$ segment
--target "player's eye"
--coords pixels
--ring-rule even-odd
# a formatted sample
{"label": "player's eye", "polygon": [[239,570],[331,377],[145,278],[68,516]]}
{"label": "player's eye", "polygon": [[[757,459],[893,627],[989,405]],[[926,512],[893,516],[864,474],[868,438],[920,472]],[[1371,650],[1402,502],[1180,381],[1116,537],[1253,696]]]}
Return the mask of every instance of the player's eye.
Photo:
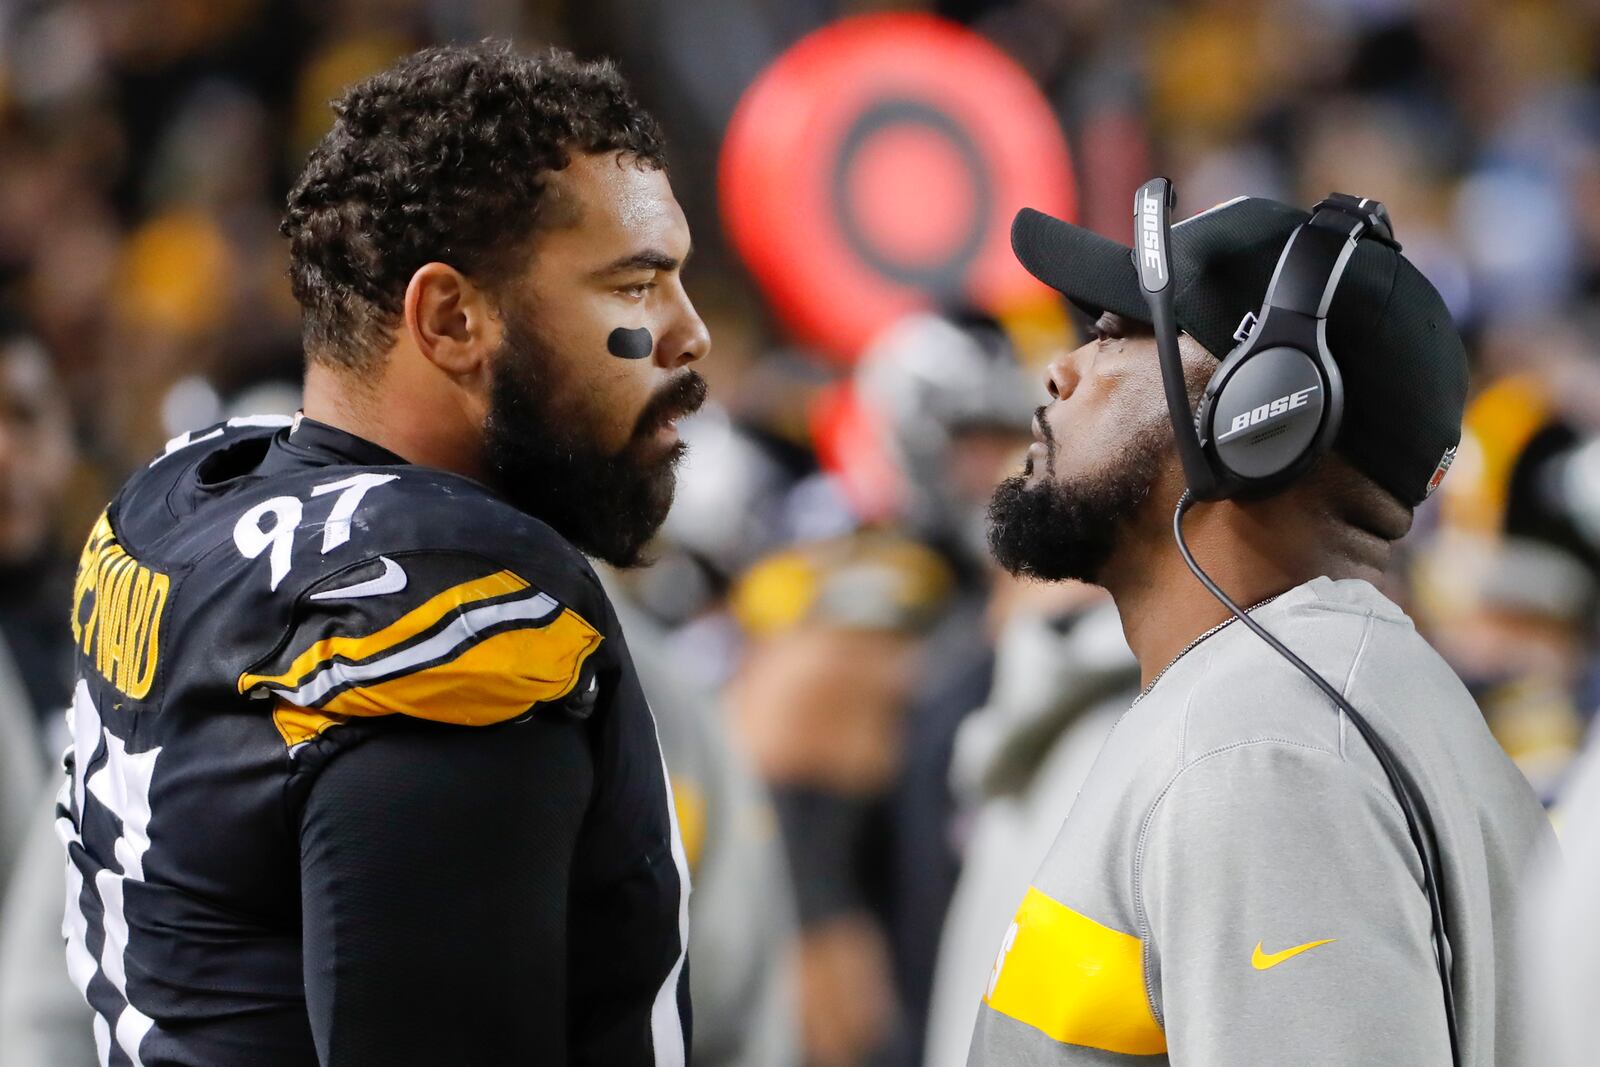
{"label": "player's eye", "polygon": [[655,288],[656,282],[651,281],[628,285],[618,288],[618,292],[632,299],[643,299],[649,291]]}

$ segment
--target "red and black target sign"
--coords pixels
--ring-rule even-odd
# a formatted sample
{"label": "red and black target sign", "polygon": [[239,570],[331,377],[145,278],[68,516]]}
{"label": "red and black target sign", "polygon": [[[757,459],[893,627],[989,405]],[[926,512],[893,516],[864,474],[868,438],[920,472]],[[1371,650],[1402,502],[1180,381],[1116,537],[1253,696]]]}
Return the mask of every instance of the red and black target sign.
{"label": "red and black target sign", "polygon": [[849,18],[812,33],[779,58],[746,92],[730,124],[720,163],[720,194],[727,231],[776,310],[799,338],[842,362],[851,362],[879,329],[910,311],[941,302],[966,302],[998,311],[1044,291],[1010,253],[1008,226],[1023,205],[1071,219],[1077,204],[1067,144],[1049,104],[1026,72],[986,39],[952,22],[922,14],[894,13]]}

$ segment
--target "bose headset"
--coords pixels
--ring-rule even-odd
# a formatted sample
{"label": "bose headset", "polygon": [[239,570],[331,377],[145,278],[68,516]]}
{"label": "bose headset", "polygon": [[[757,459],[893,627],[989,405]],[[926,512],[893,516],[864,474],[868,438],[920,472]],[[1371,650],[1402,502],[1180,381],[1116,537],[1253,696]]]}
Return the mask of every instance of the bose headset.
{"label": "bose headset", "polygon": [[1355,725],[1386,773],[1422,862],[1423,888],[1430,908],[1435,956],[1443,992],[1452,1063],[1461,1063],[1448,942],[1433,828],[1425,804],[1389,748],[1342,694],[1244,611],[1200,567],[1183,539],[1182,520],[1195,501],[1266,497],[1287,487],[1331,448],[1340,424],[1343,404],[1342,379],[1326,341],[1327,314],[1338,285],[1360,240],[1373,238],[1398,250],[1386,209],[1376,201],[1336,193],[1316,205],[1309,220],[1296,228],[1283,248],[1259,312],[1245,320],[1235,338],[1241,343],[1218,365],[1204,391],[1198,410],[1191,413],[1175,322],[1170,247],[1171,182],[1154,177],[1136,193],[1134,263],[1153,324],[1168,408],[1187,485],[1174,514],[1173,533],[1186,565],[1213,596],[1239,620],[1315,684]]}

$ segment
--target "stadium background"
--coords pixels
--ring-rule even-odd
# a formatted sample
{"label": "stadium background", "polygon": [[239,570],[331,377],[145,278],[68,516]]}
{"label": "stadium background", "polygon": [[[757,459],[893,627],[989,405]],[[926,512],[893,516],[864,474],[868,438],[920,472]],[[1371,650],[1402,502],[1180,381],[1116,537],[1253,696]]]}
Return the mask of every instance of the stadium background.
{"label": "stadium background", "polygon": [[[343,86],[417,46],[496,35],[612,56],[668,130],[673,183],[699,246],[687,283],[715,338],[705,369],[719,407],[687,427],[696,451],[651,572],[612,577],[667,698],[657,712],[693,721],[675,758],[680,810],[723,930],[695,956],[702,1063],[930,1064],[961,1061],[961,1038],[926,1029],[945,914],[964,856],[996,855],[1029,817],[1060,820],[1052,802],[1133,682],[1125,662],[1089,640],[1104,607],[1087,591],[1019,586],[985,569],[972,532],[989,485],[1014,463],[1038,391],[1030,368],[1075,331],[1058,307],[1036,301],[902,322],[858,351],[819,357],[792,335],[725,236],[730,199],[718,156],[740,96],[781,51],[821,25],[870,10],[927,10],[967,26],[999,47],[1035,81],[1069,140],[1078,219],[1125,240],[1132,188],[1158,171],[1176,179],[1183,214],[1244,192],[1309,204],[1335,188],[1385,200],[1407,251],[1445,296],[1468,338],[1475,378],[1466,440],[1442,491],[1424,507],[1389,585],[1473,689],[1495,733],[1551,804],[1596,703],[1600,543],[1600,366],[1590,334],[1600,317],[1600,4],[1575,0],[959,0],[923,5],[780,0],[0,0],[0,638],[0,887],[0,1062],[30,1065],[21,1026],[83,1027],[39,1007],[46,965],[20,947],[41,932],[27,849],[61,738],[68,647],[65,586],[87,525],[117,483],[172,435],[231,413],[293,409],[301,355],[278,220],[286,185],[331,118],[326,102]],[[951,916],[946,957],[996,940]],[[808,283],[847,301],[848,281],[817,273]]]}

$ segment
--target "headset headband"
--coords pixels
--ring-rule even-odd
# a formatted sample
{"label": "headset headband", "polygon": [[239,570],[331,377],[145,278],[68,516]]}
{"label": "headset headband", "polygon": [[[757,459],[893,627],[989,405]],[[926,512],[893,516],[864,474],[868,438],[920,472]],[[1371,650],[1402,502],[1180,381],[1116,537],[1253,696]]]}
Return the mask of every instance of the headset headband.
{"label": "headset headband", "polygon": [[[1326,317],[1335,293],[1359,241],[1369,236],[1398,249],[1386,209],[1377,201],[1336,193],[1315,205],[1310,219],[1296,228],[1282,250],[1251,333],[1243,339],[1243,347],[1256,351],[1272,344],[1287,344],[1332,363],[1324,339]],[[1151,314],[1169,414],[1174,430],[1176,446],[1191,493],[1198,500],[1214,499],[1228,492],[1227,475],[1207,458],[1196,411],[1191,407],[1178,344],[1170,245],[1170,213],[1175,198],[1170,180],[1156,177],[1145,183],[1136,194],[1134,264]],[[1336,377],[1336,365],[1327,372]]]}
{"label": "headset headband", "polygon": [[1316,205],[1308,222],[1296,228],[1283,250],[1263,301],[1261,319],[1273,308],[1291,311],[1316,319],[1325,319],[1334,294],[1359,240],[1371,236],[1398,250],[1400,246],[1394,240],[1386,209],[1377,201],[1335,193]]}

